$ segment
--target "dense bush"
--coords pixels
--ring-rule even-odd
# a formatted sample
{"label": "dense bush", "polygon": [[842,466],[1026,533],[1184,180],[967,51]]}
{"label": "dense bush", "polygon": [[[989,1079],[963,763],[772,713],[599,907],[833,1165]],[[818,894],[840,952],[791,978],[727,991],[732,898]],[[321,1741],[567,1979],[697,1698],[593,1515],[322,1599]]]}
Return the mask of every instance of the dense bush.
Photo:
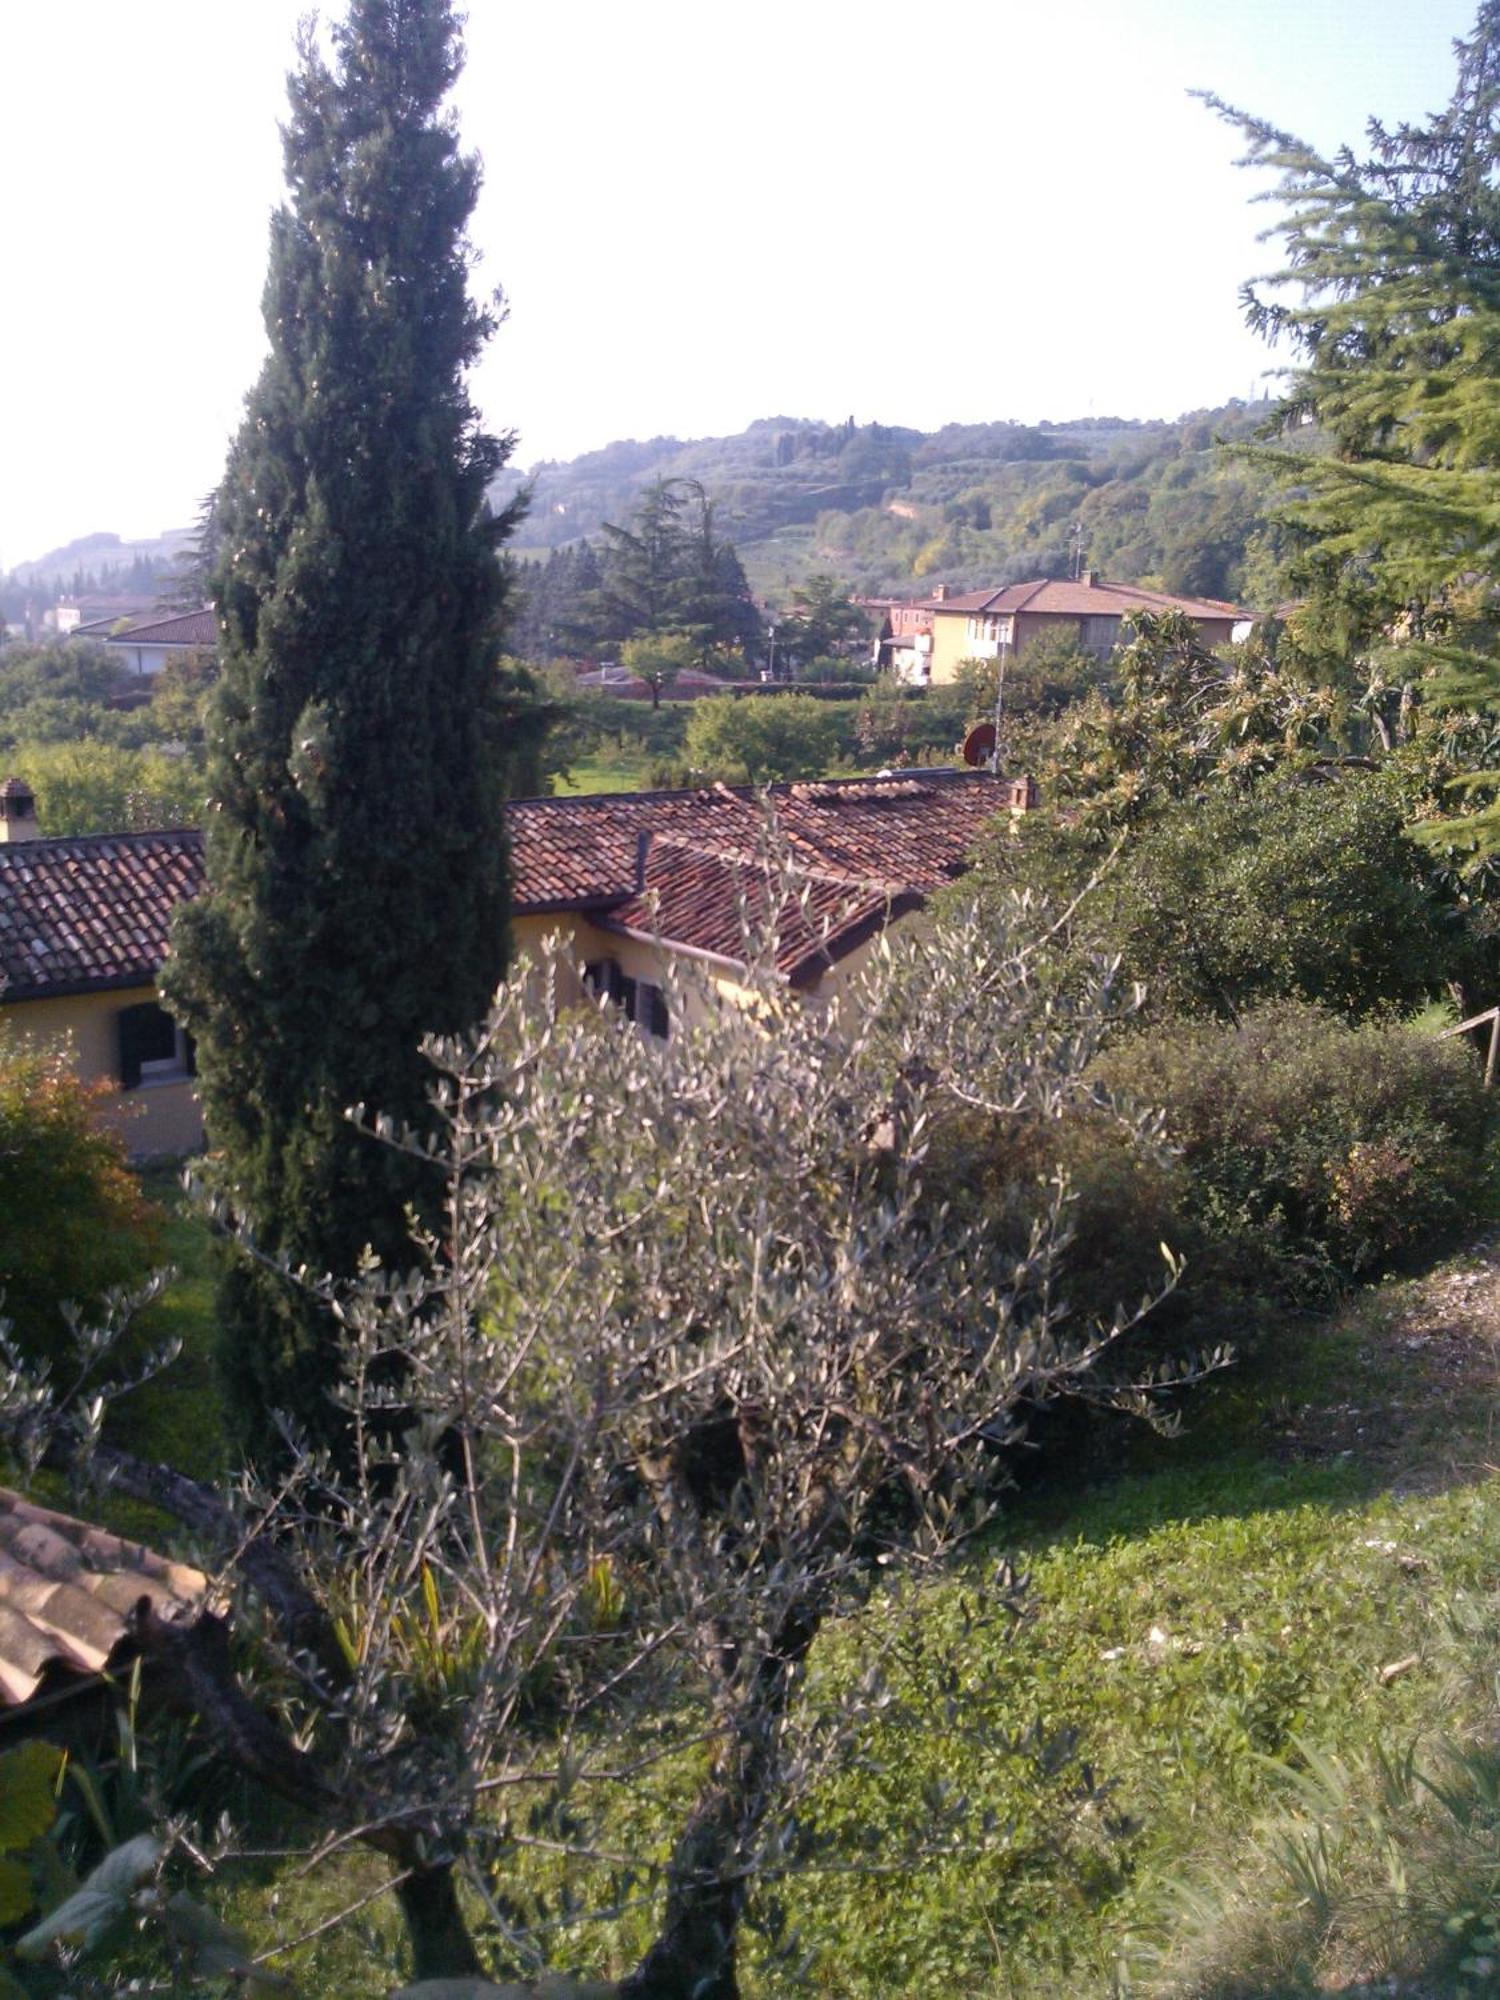
{"label": "dense bush", "polygon": [[39,827],[43,835],[56,837],[199,824],[203,817],[206,783],[201,767],[189,757],[123,747],[113,743],[82,739],[18,745],[6,758],[6,770],[26,779],[35,794]]}
{"label": "dense bush", "polygon": [[61,1307],[70,1300],[87,1310],[111,1287],[140,1284],[156,1259],[158,1216],[127,1167],[121,1140],[95,1123],[96,1093],[76,1079],[64,1053],[36,1047],[21,1037],[0,1033],[0,1310],[26,1354],[46,1357],[59,1352],[67,1328]]}
{"label": "dense bush", "polygon": [[1284,1001],[1248,1014],[1238,1027],[1176,1021],[1122,1042],[1098,1061],[1097,1078],[1122,1097],[1163,1110],[1167,1137],[1179,1151],[1202,1226],[1259,1259],[1268,1281],[1302,1295],[1433,1251],[1458,1232],[1486,1200],[1494,1112],[1471,1049],[1400,1026],[1351,1026],[1316,1006]]}
{"label": "dense bush", "polygon": [[[1211,783],[1139,820],[1079,910],[1072,932],[1076,950],[1120,955],[1126,975],[1146,985],[1149,1018],[1208,1014],[1230,1023],[1256,1006],[1288,997],[1318,1003],[1354,1019],[1414,1009],[1454,981],[1488,993],[1491,959],[1472,911],[1455,892],[1454,880],[1409,836],[1384,774],[1353,770],[1319,783],[1300,773],[1276,773],[1248,788]],[[994,841],[976,877],[1002,894],[1017,881],[1067,903],[1106,859],[1096,830],[1081,820],[1041,813]]]}
{"label": "dense bush", "polygon": [[1152,1315],[1149,1345],[1248,1347],[1276,1302],[1325,1303],[1342,1285],[1443,1248],[1487,1200],[1494,1112],[1471,1051],[1399,1026],[1353,1028],[1315,1006],[1285,1003],[1253,1013],[1239,1028],[1178,1020],[1121,1040],[1094,1063],[1089,1076],[1112,1096],[1163,1114],[1163,1144],[1153,1149],[1126,1123],[1090,1108],[1047,1123],[953,1126],[934,1143],[928,1173],[930,1195],[985,1228],[1013,1237],[1043,1206],[1054,1179],[1065,1176],[1071,1190],[1068,1313],[1072,1324],[1101,1320],[1153,1288],[1164,1242],[1184,1264],[1182,1282]]}

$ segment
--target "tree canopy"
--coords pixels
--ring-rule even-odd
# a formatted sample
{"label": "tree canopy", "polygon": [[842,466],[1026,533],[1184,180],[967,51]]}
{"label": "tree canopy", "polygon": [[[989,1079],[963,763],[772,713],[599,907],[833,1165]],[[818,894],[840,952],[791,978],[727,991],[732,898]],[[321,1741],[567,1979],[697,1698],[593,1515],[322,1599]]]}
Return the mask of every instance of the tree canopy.
{"label": "tree canopy", "polygon": [[1279,418],[1290,434],[1315,422],[1324,447],[1315,451],[1267,450],[1258,455],[1289,489],[1280,511],[1289,539],[1287,582],[1308,601],[1296,624],[1308,648],[1335,667],[1360,659],[1366,677],[1438,675],[1434,691],[1487,702],[1500,694],[1493,589],[1500,557],[1500,79],[1500,4],[1483,0],[1471,36],[1456,43],[1457,75],[1450,104],[1425,125],[1370,123],[1363,157],[1347,146],[1330,157],[1264,120],[1209,99],[1248,139],[1247,165],[1276,170],[1284,266],[1245,298],[1250,322],[1270,340],[1290,346],[1296,367]]}

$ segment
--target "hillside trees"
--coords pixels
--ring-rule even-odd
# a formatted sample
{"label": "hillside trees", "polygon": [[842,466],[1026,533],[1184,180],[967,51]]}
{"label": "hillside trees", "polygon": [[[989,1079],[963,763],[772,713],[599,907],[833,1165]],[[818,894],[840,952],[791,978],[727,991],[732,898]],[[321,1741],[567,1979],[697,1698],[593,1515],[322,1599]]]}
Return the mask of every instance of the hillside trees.
{"label": "hillside trees", "polygon": [[[1449,693],[1490,701],[1500,694],[1494,591],[1500,549],[1500,113],[1500,4],[1483,0],[1471,35],[1456,45],[1457,74],[1451,103],[1426,125],[1369,126],[1365,157],[1346,147],[1330,158],[1267,122],[1209,99],[1249,140],[1248,165],[1277,170],[1284,266],[1261,290],[1246,289],[1251,325],[1291,348],[1297,367],[1281,415],[1288,425],[1314,418],[1329,446],[1325,453],[1262,453],[1290,490],[1281,510],[1291,543],[1289,575],[1310,603],[1297,625],[1309,647],[1336,665],[1362,655],[1366,673],[1412,684],[1437,670]],[[1495,841],[1494,814],[1480,831]]]}
{"label": "hillside trees", "polygon": [[[348,1275],[366,1243],[393,1265],[403,1261],[405,1205],[423,1196],[421,1169],[359,1136],[342,1114],[363,1099],[411,1121],[422,1116],[424,1078],[416,1046],[424,1031],[454,1031],[481,1015],[507,960],[507,875],[502,809],[508,695],[498,668],[497,627],[506,585],[495,554],[514,517],[491,517],[483,497],[510,444],[482,430],[463,381],[497,320],[468,296],[466,228],[479,180],[442,107],[462,59],[448,0],[354,0],[326,59],[310,31],[302,40],[283,145],[290,200],[273,218],[264,314],[271,346],[214,506],[221,554],[212,581],[224,639],[211,733],[208,894],[181,914],[164,989],[197,1039],[206,1119],[228,1197],[249,1221],[263,1256]],[[227,1363],[246,1442],[267,1445],[266,1412],[284,1408],[325,1438],[339,1428],[326,1394],[338,1374],[338,1342],[327,1312],[246,1256],[229,1268],[220,1305]]]}

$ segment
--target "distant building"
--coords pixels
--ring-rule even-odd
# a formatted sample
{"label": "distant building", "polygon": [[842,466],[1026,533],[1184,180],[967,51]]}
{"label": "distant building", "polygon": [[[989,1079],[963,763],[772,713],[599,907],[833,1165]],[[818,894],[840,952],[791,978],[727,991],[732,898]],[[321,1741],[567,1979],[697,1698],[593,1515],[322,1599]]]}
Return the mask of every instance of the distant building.
{"label": "distant building", "polygon": [[[941,585],[929,598],[897,604],[888,612],[879,646],[897,677],[915,685],[953,683],[962,660],[1017,656],[1044,633],[1064,632],[1086,651],[1105,656],[1121,642],[1123,620],[1134,611],[1182,613],[1197,623],[1205,646],[1230,644],[1236,628],[1250,615],[1234,605],[1105,581],[1092,571],[1077,579],[1041,579],[990,590],[954,593]],[[924,645],[924,621],[930,637]]]}
{"label": "distant building", "polygon": [[170,658],[189,652],[216,649],[219,637],[217,618],[213,610],[207,608],[132,624],[122,631],[102,635],[111,651],[119,657],[127,672],[136,677],[150,677],[159,673]]}
{"label": "distant building", "polygon": [[64,637],[105,638],[120,625],[141,622],[160,613],[155,598],[138,594],[90,593],[73,599],[62,600],[43,614],[42,626]]}

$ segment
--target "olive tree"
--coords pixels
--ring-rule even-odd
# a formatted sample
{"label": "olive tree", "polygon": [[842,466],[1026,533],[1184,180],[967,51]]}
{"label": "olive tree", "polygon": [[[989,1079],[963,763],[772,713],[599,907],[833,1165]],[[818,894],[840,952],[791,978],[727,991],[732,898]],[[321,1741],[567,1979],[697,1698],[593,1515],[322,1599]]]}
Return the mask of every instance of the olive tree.
{"label": "olive tree", "polygon": [[289,1469],[275,1486],[220,1499],[169,1473],[96,1452],[106,1472],[173,1509],[221,1551],[240,1647],[212,1617],[185,1631],[138,1615],[135,1635],[240,1766],[312,1815],[324,1854],[359,1841],[389,1856],[419,1979],[526,1961],[517,1915],[528,1854],[590,1845],[594,1800],[687,1740],[700,1745],[699,1791],[652,1869],[656,1937],[619,1992],[639,2000],[726,2000],[737,1993],[737,1933],[758,1875],[786,1846],[786,1816],[862,1721],[859,1697],[817,1731],[801,1727],[809,1652],[829,1619],[855,1615],[884,1578],[953,1549],[993,1515],[1004,1451],[1037,1402],[1091,1385],[1148,1411],[1174,1371],[1128,1386],[1100,1364],[1122,1347],[1150,1300],[1106,1324],[1072,1325],[1058,1289],[1068,1238],[1066,1188],[1048,1189],[1021,1236],[962,1227],[924,1190],[924,1159],[946,1120],[1053,1120],[1092,1096],[1086,1069],[1119,1004],[1107,962],[1058,987],[1043,915],[1022,899],[984,925],[960,911],[902,949],[880,949],[829,1010],[793,994],[776,969],[786,939],[817,940],[811,886],[777,859],[746,867],[744,1005],[664,968],[671,1036],[650,1041],[587,1002],[560,948],[511,977],[475,1035],[429,1043],[434,1110],[420,1132],[352,1114],[434,1184],[417,1266],[322,1288],[342,1328],[349,1456],[320,1456],[286,1418]]}

